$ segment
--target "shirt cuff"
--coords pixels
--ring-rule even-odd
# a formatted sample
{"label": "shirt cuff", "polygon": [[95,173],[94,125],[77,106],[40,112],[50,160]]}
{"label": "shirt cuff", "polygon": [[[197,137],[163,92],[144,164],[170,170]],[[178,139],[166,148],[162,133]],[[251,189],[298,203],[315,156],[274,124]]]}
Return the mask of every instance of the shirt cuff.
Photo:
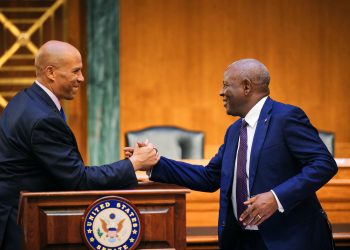
{"label": "shirt cuff", "polygon": [[151,178],[153,168],[151,168],[151,169],[146,171],[146,175],[150,178]]}
{"label": "shirt cuff", "polygon": [[275,198],[278,205],[278,208],[279,212],[283,213],[284,211],[284,209],[277,196],[273,190],[271,190],[271,191]]}

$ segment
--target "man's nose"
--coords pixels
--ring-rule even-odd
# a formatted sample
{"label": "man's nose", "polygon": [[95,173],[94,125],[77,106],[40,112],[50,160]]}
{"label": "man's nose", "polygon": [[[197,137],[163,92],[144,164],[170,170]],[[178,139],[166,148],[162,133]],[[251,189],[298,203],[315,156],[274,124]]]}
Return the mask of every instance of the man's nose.
{"label": "man's nose", "polygon": [[82,73],[81,72],[78,78],[78,81],[81,82],[85,81],[84,80],[84,77]]}
{"label": "man's nose", "polygon": [[224,92],[223,89],[220,89],[219,94],[219,96],[224,96]]}

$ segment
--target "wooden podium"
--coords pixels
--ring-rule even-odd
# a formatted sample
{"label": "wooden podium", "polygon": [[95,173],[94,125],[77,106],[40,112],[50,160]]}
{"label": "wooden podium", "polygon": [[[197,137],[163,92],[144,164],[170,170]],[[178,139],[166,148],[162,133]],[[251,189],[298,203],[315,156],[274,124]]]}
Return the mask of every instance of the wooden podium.
{"label": "wooden podium", "polygon": [[87,249],[83,242],[80,231],[81,225],[81,220],[85,210],[90,204],[101,197],[113,195],[119,196],[127,199],[137,207],[141,214],[141,219],[143,222],[144,232],[138,249],[185,249],[186,245],[186,205],[185,195],[190,190],[174,185],[147,182],[141,184],[136,188],[132,190],[96,191],[62,192],[22,192],[21,196],[18,220],[23,230],[23,237],[25,249]]}

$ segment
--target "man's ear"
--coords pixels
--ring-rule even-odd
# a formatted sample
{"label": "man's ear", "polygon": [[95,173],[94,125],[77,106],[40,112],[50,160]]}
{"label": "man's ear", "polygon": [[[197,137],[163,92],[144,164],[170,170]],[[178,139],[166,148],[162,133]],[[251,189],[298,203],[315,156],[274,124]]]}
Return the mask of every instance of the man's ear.
{"label": "man's ear", "polygon": [[48,66],[47,65],[44,71],[47,78],[53,81],[54,81],[55,77],[54,67],[51,65]]}
{"label": "man's ear", "polygon": [[244,90],[244,94],[247,95],[251,92],[252,88],[252,84],[250,80],[251,79],[246,78],[244,79],[243,79],[242,83]]}

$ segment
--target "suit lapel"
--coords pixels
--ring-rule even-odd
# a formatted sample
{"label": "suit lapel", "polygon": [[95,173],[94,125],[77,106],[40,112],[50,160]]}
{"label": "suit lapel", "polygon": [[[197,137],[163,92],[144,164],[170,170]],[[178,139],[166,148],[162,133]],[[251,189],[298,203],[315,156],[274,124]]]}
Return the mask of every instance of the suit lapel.
{"label": "suit lapel", "polygon": [[[30,90],[34,92],[35,92],[35,94],[39,96],[41,100],[45,102],[50,108],[51,110],[57,114],[60,118],[61,120],[61,115],[55,104],[45,91],[38,85],[35,83],[29,88],[28,89]],[[78,147],[75,136],[66,122],[64,122],[64,123],[73,139],[74,144],[78,149]]]}
{"label": "suit lapel", "polygon": [[227,181],[226,186],[228,187],[226,191],[226,195],[230,195],[232,190],[233,178],[235,167],[235,162],[238,144],[239,136],[239,128],[241,127],[242,119],[239,119],[234,125],[230,134],[226,148],[227,152],[227,154],[231,157],[228,157],[229,161],[227,162],[226,166],[230,168],[228,172],[229,174],[228,178],[225,180]]}
{"label": "suit lapel", "polygon": [[253,186],[256,173],[260,155],[261,151],[266,135],[270,123],[271,113],[271,112],[273,101],[269,98],[268,97],[263,107],[259,116],[259,117],[256,130],[254,136],[251,153],[250,159],[249,180],[249,189],[251,192]]}
{"label": "suit lapel", "polygon": [[29,88],[29,89],[36,93],[51,109],[53,111],[58,115],[61,116],[60,113],[55,104],[48,95],[40,86],[35,83]]}

